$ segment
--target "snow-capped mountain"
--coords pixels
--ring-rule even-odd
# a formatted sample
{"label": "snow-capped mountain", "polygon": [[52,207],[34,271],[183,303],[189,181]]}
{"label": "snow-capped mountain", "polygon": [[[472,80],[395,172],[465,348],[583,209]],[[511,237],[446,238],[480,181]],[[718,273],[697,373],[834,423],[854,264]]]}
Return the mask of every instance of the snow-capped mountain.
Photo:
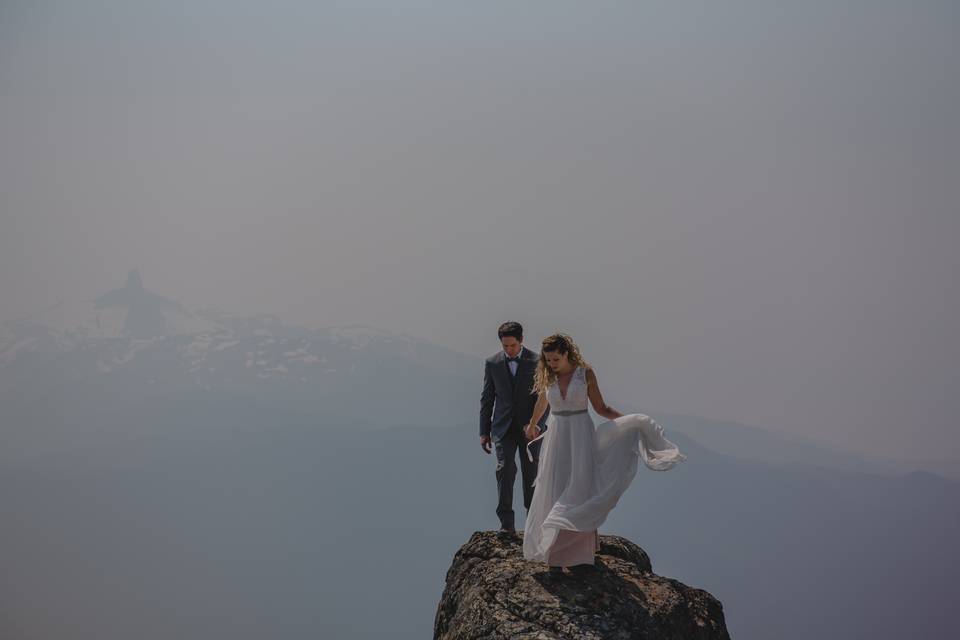
{"label": "snow-capped mountain", "polygon": [[59,303],[38,313],[0,325],[0,394],[9,400],[62,403],[73,397],[65,411],[98,403],[133,405],[140,401],[186,391],[217,391],[265,406],[345,421],[435,424],[472,419],[462,407],[475,405],[481,367],[479,360],[412,337],[360,325],[326,328],[289,326],[273,315],[239,316],[212,309],[189,311],[177,302],[145,290],[138,270],[129,273],[125,286],[88,300]]}

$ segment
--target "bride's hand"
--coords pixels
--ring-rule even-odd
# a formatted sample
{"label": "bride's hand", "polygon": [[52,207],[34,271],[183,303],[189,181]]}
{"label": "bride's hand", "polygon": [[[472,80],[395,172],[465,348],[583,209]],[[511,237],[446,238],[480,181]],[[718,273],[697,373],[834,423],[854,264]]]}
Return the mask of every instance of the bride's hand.
{"label": "bride's hand", "polygon": [[526,426],[525,430],[525,434],[528,440],[532,440],[536,438],[539,434],[539,430],[535,424],[531,423]]}

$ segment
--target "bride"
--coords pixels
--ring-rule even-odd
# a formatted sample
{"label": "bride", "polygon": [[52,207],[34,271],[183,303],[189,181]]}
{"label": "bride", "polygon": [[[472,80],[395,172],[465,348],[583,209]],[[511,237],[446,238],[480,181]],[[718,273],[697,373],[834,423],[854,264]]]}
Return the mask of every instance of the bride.
{"label": "bride", "polygon": [[[645,414],[622,414],[606,404],[600,392],[596,375],[570,336],[558,333],[543,340],[534,383],[534,392],[539,394],[530,422],[525,429],[528,457],[533,440],[543,439],[531,506],[527,514],[522,550],[526,559],[546,562],[553,573],[563,573],[563,567],[576,567],[577,572],[594,567],[595,552],[599,549],[598,526],[602,524],[636,474],[640,458],[649,469],[664,471],[687,459],[676,446],[664,437],[662,427]],[[588,398],[598,415],[608,419],[595,427],[587,409]],[[544,433],[538,436],[538,422],[549,404],[550,410]]]}

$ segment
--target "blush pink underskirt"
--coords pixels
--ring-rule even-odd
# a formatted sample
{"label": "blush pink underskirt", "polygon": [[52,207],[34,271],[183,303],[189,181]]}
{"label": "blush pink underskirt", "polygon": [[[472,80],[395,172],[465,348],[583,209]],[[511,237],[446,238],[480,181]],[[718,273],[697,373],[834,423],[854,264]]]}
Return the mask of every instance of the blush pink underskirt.
{"label": "blush pink underskirt", "polygon": [[567,567],[580,564],[593,564],[595,551],[599,551],[599,539],[597,530],[584,532],[560,529],[553,543],[546,554],[547,565]]}

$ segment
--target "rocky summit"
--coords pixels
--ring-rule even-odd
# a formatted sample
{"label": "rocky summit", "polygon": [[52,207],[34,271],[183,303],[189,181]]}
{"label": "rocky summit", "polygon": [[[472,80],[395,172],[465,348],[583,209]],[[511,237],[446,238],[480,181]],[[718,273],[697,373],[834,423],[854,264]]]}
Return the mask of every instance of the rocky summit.
{"label": "rocky summit", "polygon": [[522,552],[522,532],[513,537],[499,532],[481,531],[475,533],[456,553],[446,576],[446,585],[436,612],[434,639],[536,639],[619,640],[648,638],[661,640],[728,639],[722,604],[708,592],[653,573],[649,557],[639,546],[620,536],[601,535],[595,569],[557,575],[550,572],[545,563],[524,560]]}

